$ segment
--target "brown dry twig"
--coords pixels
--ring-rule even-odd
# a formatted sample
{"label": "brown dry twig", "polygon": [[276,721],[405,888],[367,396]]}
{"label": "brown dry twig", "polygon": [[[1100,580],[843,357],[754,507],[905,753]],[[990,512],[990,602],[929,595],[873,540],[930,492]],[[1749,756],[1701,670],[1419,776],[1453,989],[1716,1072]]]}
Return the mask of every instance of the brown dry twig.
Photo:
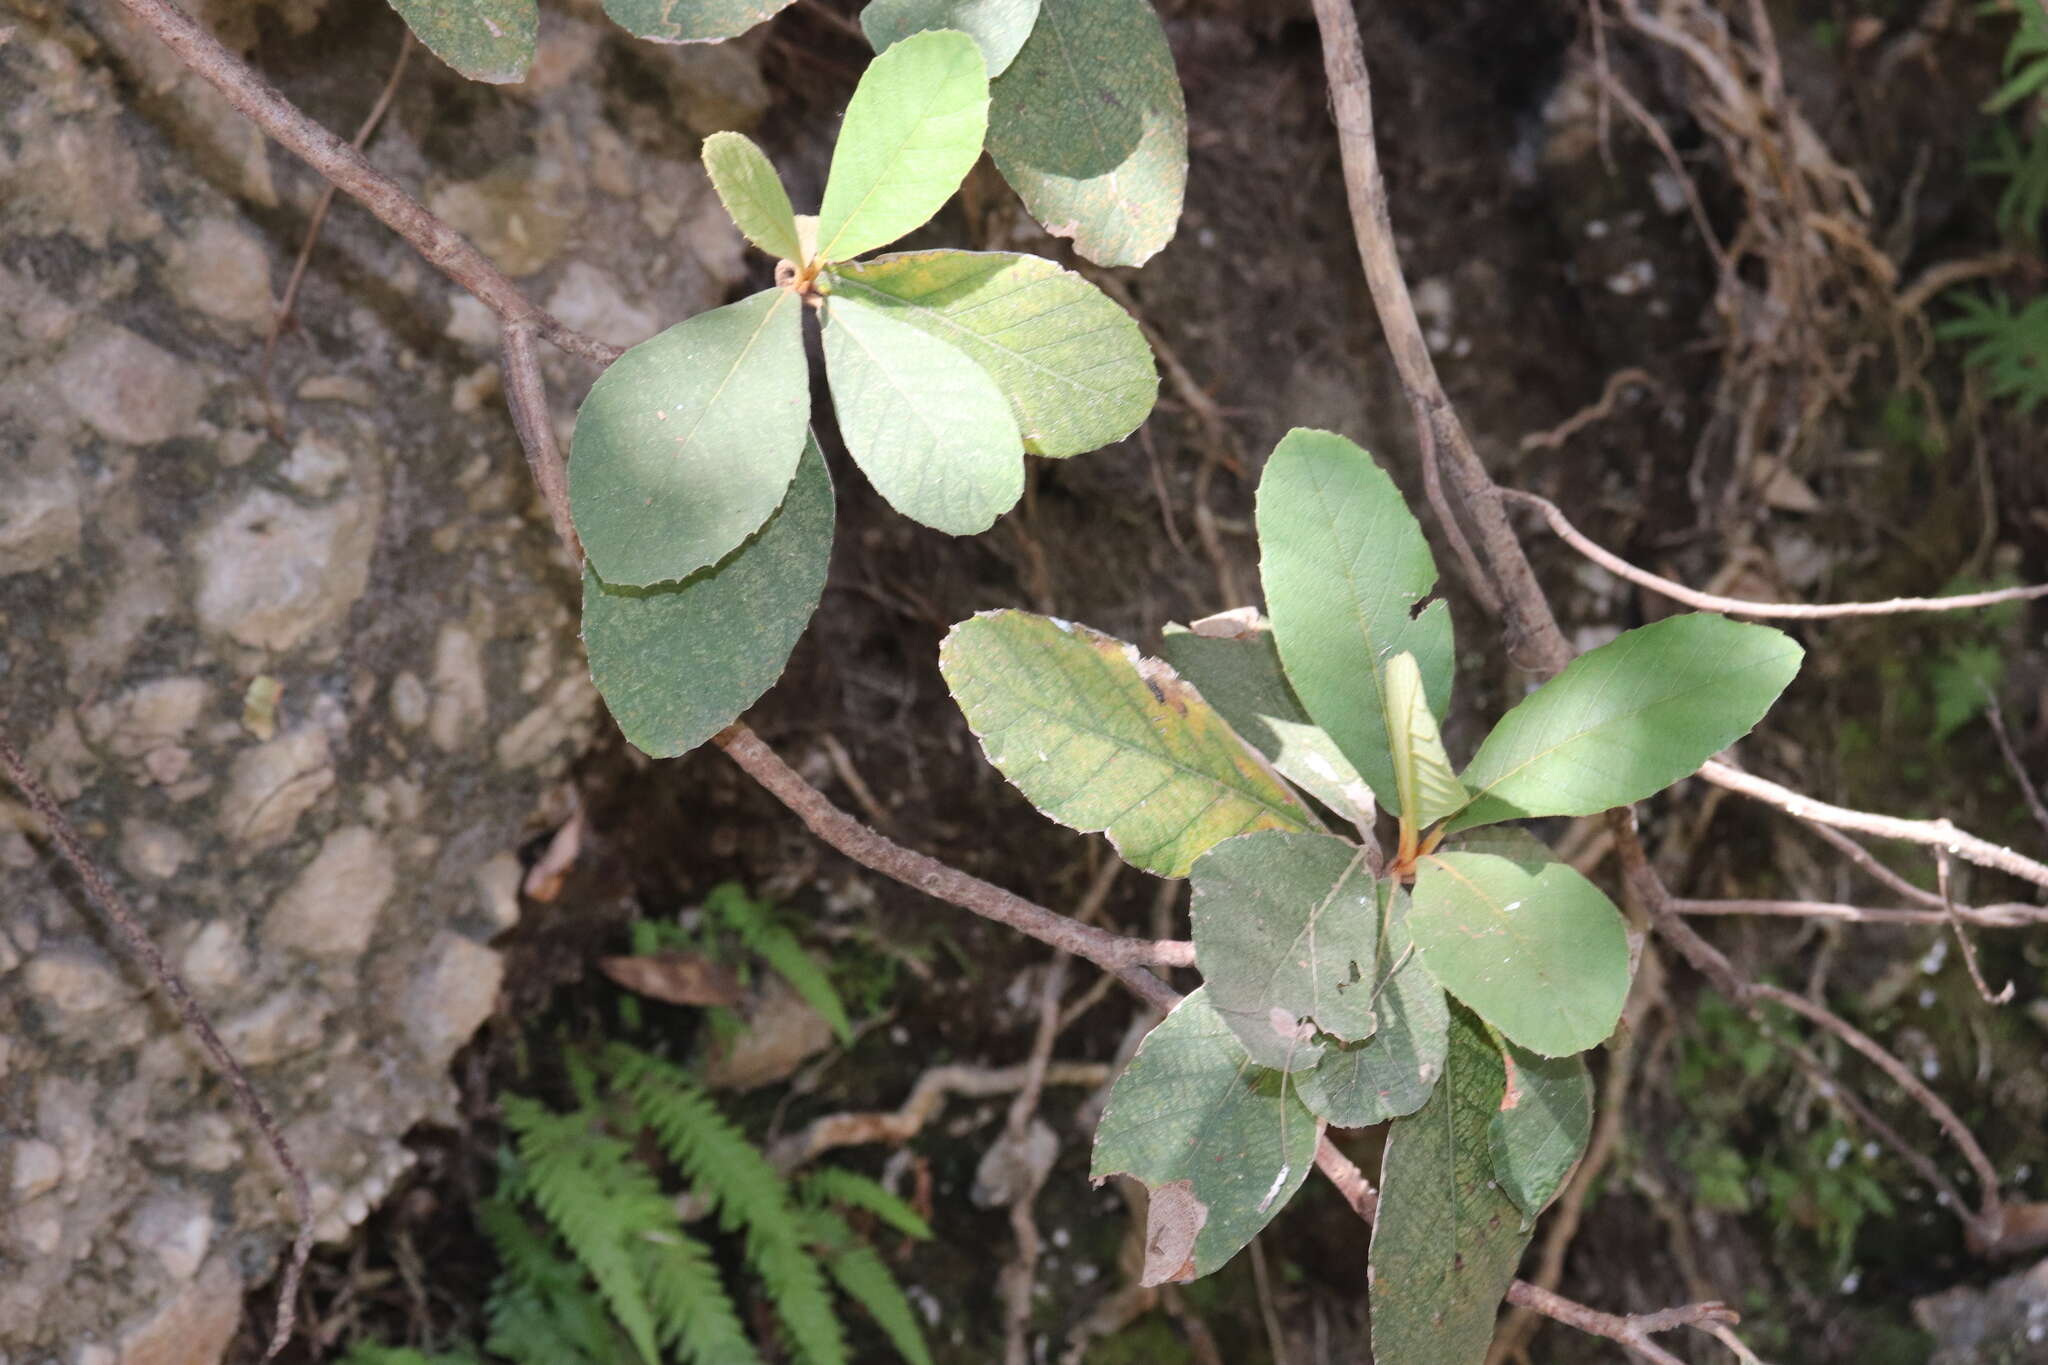
{"label": "brown dry twig", "polygon": [[1649,372],[1638,367],[1627,367],[1612,374],[1606,382],[1599,400],[1583,408],[1552,428],[1524,436],[1518,448],[1525,453],[1541,449],[1557,449],[1580,431],[1611,416],[1625,389],[1632,384],[1655,392],[1662,387]]}
{"label": "brown dry twig", "polygon": [[1535,493],[1501,487],[1500,496],[1538,510],[1553,533],[1588,560],[1620,578],[1699,610],[1763,619],[1811,620],[1970,610],[2048,597],[2048,583],[1940,597],[1906,597],[1867,602],[1822,604],[1760,602],[1700,592],[1640,568],[1592,541],[1574,527],[1555,504]]}
{"label": "brown dry twig", "polygon": [[47,838],[76,873],[89,895],[116,928],[126,948],[168,998],[183,1024],[197,1039],[285,1173],[293,1204],[297,1230],[278,1296],[277,1320],[263,1359],[276,1357],[288,1342],[295,1323],[297,1289],[310,1254],[314,1231],[314,1217],[309,1185],[272,1114],[257,1093],[249,1077],[134,912],[99,867],[56,801],[35,777],[24,759],[5,737],[8,715],[0,710],[0,767],[42,822]]}
{"label": "brown dry twig", "polygon": [[[275,436],[283,440],[283,430],[272,390],[272,371],[276,348],[292,315],[297,296],[338,189],[330,182],[320,195],[307,226],[301,246],[266,335],[258,372],[258,384],[264,398],[270,428]],[[416,44],[408,27],[401,41],[400,50],[388,78],[350,144],[361,153],[389,110]]]}

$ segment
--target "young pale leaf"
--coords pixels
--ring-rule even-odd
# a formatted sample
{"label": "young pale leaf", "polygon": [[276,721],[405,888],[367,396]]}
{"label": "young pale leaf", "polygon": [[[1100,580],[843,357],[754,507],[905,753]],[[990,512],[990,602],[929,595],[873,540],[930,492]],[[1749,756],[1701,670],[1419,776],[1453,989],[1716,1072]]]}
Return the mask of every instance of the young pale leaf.
{"label": "young pale leaf", "polygon": [[1286,1072],[1311,1070],[1324,1052],[1318,1033],[1346,1040],[1365,1040],[1377,1027],[1373,999],[1383,891],[1373,877],[1362,848],[1330,835],[1269,830],[1230,839],[1209,850],[1191,869],[1193,938],[1209,1001],[1257,1063]]}
{"label": "young pale leaf", "polygon": [[1181,211],[1187,171],[1186,116],[1183,94],[1162,28],[1149,0],[1043,0],[1038,21],[1010,68],[993,84],[989,153],[1036,220],[1055,236],[1071,237],[1080,255],[1101,265],[1140,265],[1172,240]]}
{"label": "young pale leaf", "polygon": [[597,379],[578,414],[569,471],[572,513],[589,559],[607,586],[644,586],[681,579],[722,559],[764,523],[783,498],[804,448],[810,395],[800,322],[801,303],[790,291],[773,288],[731,305],[699,314],[628,350]]}
{"label": "young pale leaf", "polygon": [[1489,1146],[1496,1180],[1532,1222],[1554,1198],[1588,1143],[1593,1121],[1593,1087],[1583,1057],[1545,1058],[1503,1040],[1507,1081],[1500,1107],[1489,1125]]}
{"label": "young pale leaf", "polygon": [[1376,807],[1371,792],[1329,736],[1310,720],[1284,675],[1271,630],[1263,621],[1236,638],[1208,637],[1172,624],[1165,629],[1161,653],[1183,678],[1192,683],[1241,737],[1258,749],[1284,777],[1354,823],[1369,826]]}
{"label": "young pale leaf", "polygon": [[1295,1096],[1286,1075],[1258,1067],[1206,999],[1205,986],[1191,993],[1146,1037],[1129,1066],[1115,1082],[1097,1129],[1091,1165],[1093,1179],[1124,1173],[1146,1185],[1151,1194],[1142,1282],[1147,1286],[1193,1279],[1219,1269],[1283,1208],[1313,1166],[1320,1125]]}
{"label": "young pale leaf", "polygon": [[1618,1019],[1629,985],[1628,945],[1620,915],[1605,895],[1566,863],[1533,866],[1489,853],[1439,853],[1419,860],[1408,924],[1423,960],[1438,982],[1511,1040],[1547,1057],[1578,1053],[1606,1039]]}
{"label": "young pale leaf", "polygon": [[793,0],[604,0],[604,10],[614,22],[641,38],[664,43],[713,42],[735,37],[787,7]]}
{"label": "young pale leaf", "polygon": [[1184,877],[1198,856],[1226,838],[1261,829],[1307,830],[1313,822],[1307,810],[1201,699],[1164,664],[1141,658],[1132,646],[1080,626],[1018,611],[986,612],[954,627],[942,644],[940,665],[947,684],[992,763],[1040,809],[1054,820],[1083,832],[1104,831],[1127,862],[1166,877]]}
{"label": "young pale leaf", "polygon": [[1293,1077],[1299,1094],[1313,1113],[1339,1127],[1367,1127],[1416,1111],[1428,1098],[1442,1075],[1448,1039],[1449,1007],[1443,991],[1431,977],[1414,949],[1408,926],[1409,895],[1397,885],[1392,885],[1372,973],[1377,1031],[1364,1043],[1328,1047],[1315,1071]]}
{"label": "young pale leaf", "polygon": [[1494,1182],[1488,1135],[1505,1087],[1502,1057],[1476,1018],[1461,1010],[1453,1012],[1443,1082],[1420,1111],[1391,1125],[1382,1164],[1380,1205],[1370,1245],[1371,1352],[1376,1365],[1482,1365],[1493,1338],[1496,1314],[1530,1236],[1518,1209]]}
{"label": "young pale leaf", "polygon": [[1701,764],[1754,727],[1797,673],[1804,653],[1799,645],[1779,630],[1702,613],[1677,616],[1633,630],[1581,656],[1506,714],[1480,747],[1462,777],[1474,801],[1450,823],[1453,829],[1530,816],[1589,814],[1641,800],[1696,771]]}
{"label": "young pale leaf", "polygon": [[819,215],[817,258],[827,262],[844,261],[895,240],[928,221],[952,195],[980,155],[987,125],[989,89],[985,62],[973,39],[956,30],[915,33],[892,46],[870,63],[849,104],[837,142]]}
{"label": "young pale leaf", "polygon": [[1414,655],[1404,651],[1388,659],[1381,683],[1401,820],[1412,829],[1421,829],[1462,808],[1468,800],[1442,744],[1435,716],[1430,711]]}
{"label": "young pale leaf", "polygon": [[968,33],[981,46],[990,78],[1000,75],[1010,64],[1030,34],[1039,14],[1040,0],[870,0],[859,16],[863,31],[878,54],[912,33],[936,29],[953,29]]}
{"label": "young pale leaf", "polygon": [[725,559],[677,583],[644,588],[609,586],[586,564],[584,583],[583,634],[593,681],[627,740],[652,757],[673,757],[693,749],[732,722],[774,684],[819,602],[833,538],[833,495],[825,463],[814,441],[809,442],[786,499],[762,528]]}
{"label": "young pale leaf", "polygon": [[759,147],[744,135],[734,132],[715,132],[703,143],[702,158],[718,195],[729,216],[751,243],[771,256],[801,264],[805,262],[793,208],[776,170]]}
{"label": "young pale leaf", "polygon": [[1392,481],[1357,444],[1333,433],[1296,428],[1282,440],[1269,459],[1258,489],[1256,513],[1263,583],[1283,665],[1302,703],[1347,755],[1385,807],[1400,808],[1380,679],[1386,660],[1401,652],[1414,654],[1431,714],[1441,717],[1449,702],[1453,668],[1452,632],[1447,607],[1440,599],[1417,615],[1411,609],[1433,588],[1437,574],[1427,541]]}
{"label": "young pale leaf", "polygon": [[942,250],[888,255],[846,266],[826,281],[833,294],[867,303],[958,348],[984,368],[1006,395],[1029,453],[1052,457],[1072,456],[1125,438],[1151,413],[1159,382],[1149,346],[1135,321],[1091,283],[1049,261],[1029,255]]}
{"label": "young pale leaf", "polygon": [[872,483],[898,512],[936,529],[960,536],[984,531],[1022,495],[1024,466],[1021,442],[1010,408],[994,381],[973,360],[944,341],[851,298],[833,298],[826,307],[822,346],[839,426],[847,448]]}
{"label": "young pale leaf", "polygon": [[471,79],[493,84],[521,81],[535,56],[538,18],[538,0],[391,0],[392,5],[422,44],[459,73]]}

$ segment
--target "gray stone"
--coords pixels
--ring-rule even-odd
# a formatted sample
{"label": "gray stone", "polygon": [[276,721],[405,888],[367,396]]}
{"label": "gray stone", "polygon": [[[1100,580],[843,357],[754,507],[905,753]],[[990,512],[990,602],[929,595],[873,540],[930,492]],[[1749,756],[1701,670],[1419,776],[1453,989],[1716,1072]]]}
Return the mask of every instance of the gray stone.
{"label": "gray stone", "polygon": [[269,283],[270,261],[261,238],[234,220],[213,214],[171,238],[164,278],[173,292],[188,308],[223,322],[252,328],[268,326],[275,307]]}
{"label": "gray stone", "polygon": [[407,1033],[422,1054],[444,1066],[458,1049],[493,1011],[503,974],[502,958],[490,948],[444,930],[436,935],[425,952],[422,965],[406,989],[400,1013]]}
{"label": "gray stone", "polygon": [[396,860],[389,846],[375,830],[355,825],[330,833],[319,851],[267,914],[262,931],[266,945],[320,958],[355,959],[367,949],[378,919],[396,887]]}
{"label": "gray stone", "polygon": [[82,421],[110,440],[138,446],[158,443],[192,430],[208,388],[201,371],[125,328],[99,325],[84,332],[67,348],[52,377],[67,405]]}
{"label": "gray stone", "polygon": [[56,1187],[63,1174],[63,1157],[54,1145],[39,1139],[27,1138],[10,1143],[10,1170],[9,1189],[13,1202],[26,1202]]}
{"label": "gray stone", "polygon": [[255,489],[194,538],[191,551],[199,566],[200,584],[197,604],[200,621],[208,628],[254,648],[284,652],[341,621],[367,585],[374,540],[374,507],[367,497],[344,497],[324,506],[306,507],[267,489]]}
{"label": "gray stone", "polygon": [[289,839],[301,817],[336,783],[325,732],[307,725],[236,756],[230,771],[230,786],[221,803],[219,824],[228,837],[253,848],[268,848]]}
{"label": "gray stone", "polygon": [[120,976],[98,951],[84,947],[68,945],[44,947],[22,970],[23,983],[31,996],[41,1005],[58,1016],[57,1027],[74,1028],[83,1020],[107,1010],[127,996]]}
{"label": "gray stone", "polygon": [[154,1258],[174,1282],[187,1282],[197,1277],[216,1230],[208,1201],[195,1193],[167,1191],[149,1197],[137,1206],[127,1222],[126,1239],[136,1249]]}
{"label": "gray stone", "polygon": [[[175,827],[150,819],[136,817],[123,821],[119,857],[122,868],[142,880],[165,880],[176,876],[183,866],[194,857],[196,851],[193,841]],[[159,750],[164,753],[184,751]]]}
{"label": "gray stone", "polygon": [[71,470],[65,467],[39,473],[30,468],[13,471],[0,470],[0,575],[34,572],[79,549],[82,526],[78,486]]}

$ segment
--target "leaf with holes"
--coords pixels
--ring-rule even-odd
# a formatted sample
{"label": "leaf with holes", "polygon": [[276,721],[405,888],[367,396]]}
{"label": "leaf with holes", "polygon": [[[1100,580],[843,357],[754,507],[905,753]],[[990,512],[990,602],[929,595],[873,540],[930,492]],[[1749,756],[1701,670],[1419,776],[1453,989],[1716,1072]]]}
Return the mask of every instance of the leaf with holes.
{"label": "leaf with holes", "polygon": [[1191,869],[1193,940],[1210,1003],[1259,1064],[1290,1072],[1312,1069],[1324,1052],[1319,1034],[1346,1040],[1365,1040],[1377,1027],[1372,997],[1384,889],[1367,866],[1365,850],[1345,840],[1323,834],[1264,831],[1228,840],[1209,850]]}
{"label": "leaf with holes", "polygon": [[1358,445],[1334,433],[1296,428],[1282,440],[1269,459],[1258,488],[1256,512],[1263,584],[1283,666],[1306,710],[1336,741],[1384,806],[1398,810],[1400,797],[1391,751],[1381,679],[1386,661],[1403,651],[1414,655],[1430,714],[1440,718],[1449,704],[1454,659],[1448,607],[1439,599],[1416,615],[1413,607],[1433,588],[1437,575],[1427,541],[1390,477]]}
{"label": "leaf with holes", "polygon": [[1462,776],[1473,803],[1449,823],[1453,829],[1530,816],[1590,814],[1641,800],[1698,770],[1701,764],[1753,728],[1799,671],[1803,649],[1780,630],[1703,613],[1677,616],[1630,631],[1577,659],[1501,718]]}
{"label": "leaf with holes", "polygon": [[1209,701],[1240,736],[1259,750],[1282,776],[1362,828],[1369,827],[1376,804],[1369,789],[1326,732],[1309,719],[1282,670],[1270,626],[1260,619],[1233,636],[1208,636],[1178,625],[1166,627],[1161,650],[1168,662]]}
{"label": "leaf with holes", "polygon": [[953,29],[967,33],[981,47],[990,78],[1000,75],[1010,64],[1032,31],[1040,10],[1040,0],[870,0],[861,13],[860,24],[871,45],[879,53],[911,34],[932,29]]}
{"label": "leaf with holes", "polygon": [[775,683],[819,603],[832,546],[834,510],[831,481],[815,441],[809,442],[787,497],[762,528],[725,559],[677,583],[642,588],[610,586],[586,564],[582,629],[593,681],[627,740],[652,757],[671,757],[690,751],[732,722]]}
{"label": "leaf with holes", "polygon": [[638,37],[662,43],[711,42],[735,37],[785,9],[793,0],[604,0],[605,13],[615,22]]}
{"label": "leaf with holes", "polygon": [[741,133],[720,131],[712,134],[703,144],[702,160],[723,206],[743,235],[757,247],[773,257],[802,264],[804,257],[793,208],[777,172],[760,148]]}
{"label": "leaf with holes", "polygon": [[1419,830],[1462,808],[1468,800],[1442,744],[1436,719],[1429,709],[1414,656],[1404,651],[1388,660],[1381,683],[1401,821],[1412,830]]}
{"label": "leaf with holes", "polygon": [[1140,657],[1132,646],[1080,626],[1018,611],[986,612],[954,627],[941,646],[941,673],[992,763],[1047,816],[1083,832],[1104,831],[1128,863],[1163,876],[1184,877],[1199,855],[1228,837],[1263,829],[1309,829],[1313,819],[1302,804],[1168,666]]}
{"label": "leaf with holes", "polygon": [[1072,456],[1125,438],[1151,413],[1159,383],[1149,346],[1136,322],[1092,283],[1046,259],[1013,253],[939,250],[882,256],[837,269],[825,281],[836,297],[858,299],[959,349],[979,364],[1005,393],[1028,452],[1051,457]]}
{"label": "leaf with holes", "polygon": [[1037,23],[1008,70],[994,83],[988,150],[1033,217],[1055,236],[1071,237],[1079,254],[1100,265],[1141,265],[1172,239],[1180,216],[1187,173],[1187,122],[1183,95],[1160,21],[1148,0],[1043,0]]}
{"label": "leaf with holes", "polygon": [[833,157],[818,219],[818,260],[841,262],[889,243],[927,222],[956,190],[981,153],[987,123],[989,92],[986,64],[973,39],[955,30],[918,32],[890,47],[868,66],[847,109]]}
{"label": "leaf with holes", "polygon": [[1370,1249],[1371,1345],[1375,1365],[1482,1365],[1492,1341],[1496,1315],[1530,1235],[1517,1207],[1494,1182],[1488,1132],[1504,1091],[1503,1060],[1482,1025],[1468,1011],[1453,1012],[1443,1080],[1421,1111],[1391,1124],[1382,1163],[1380,1202]]}
{"label": "leaf with holes", "polygon": [[1339,1127],[1368,1127],[1415,1111],[1425,1103],[1441,1077],[1446,1053],[1449,1008],[1444,994],[1415,952],[1408,926],[1410,899],[1406,891],[1392,884],[1370,977],[1376,996],[1373,1006],[1378,1027],[1371,1038],[1361,1043],[1329,1046],[1316,1069],[1293,1079],[1303,1100],[1315,1114]]}
{"label": "leaf with holes", "polygon": [[699,314],[626,351],[596,381],[578,414],[569,469],[572,513],[592,566],[608,586],[641,586],[680,580],[722,559],[756,531],[782,501],[805,445],[809,397],[800,321],[801,302],[790,291],[773,288],[731,305]]}
{"label": "leaf with holes", "polygon": [[959,536],[984,531],[1022,495],[1024,467],[1021,439],[1005,398],[987,373],[965,354],[928,333],[853,299],[833,298],[824,312],[823,351],[840,430],[850,453],[872,483],[897,511],[935,529]]}
{"label": "leaf with holes", "polygon": [[1593,1087],[1583,1057],[1546,1058],[1502,1040],[1507,1080],[1501,1103],[1489,1126],[1489,1145],[1496,1180],[1532,1222],[1555,1197],[1589,1141],[1593,1119]]}
{"label": "leaf with holes", "polygon": [[1257,1066],[1209,1003],[1205,986],[1188,995],[1145,1039],[1127,1068],[1114,1084],[1097,1129],[1090,1174],[1097,1180],[1121,1173],[1143,1182],[1154,1195],[1147,1231],[1146,1285],[1192,1279],[1220,1268],[1284,1207],[1312,1167],[1321,1125],[1299,1102],[1286,1075]]}
{"label": "leaf with holes", "polygon": [[1532,866],[1484,853],[1439,853],[1419,859],[1408,925],[1424,962],[1440,984],[1514,1042],[1550,1058],[1577,1053],[1604,1041],[1615,1025],[1629,986],[1629,950],[1620,914],[1600,890],[1565,863]]}

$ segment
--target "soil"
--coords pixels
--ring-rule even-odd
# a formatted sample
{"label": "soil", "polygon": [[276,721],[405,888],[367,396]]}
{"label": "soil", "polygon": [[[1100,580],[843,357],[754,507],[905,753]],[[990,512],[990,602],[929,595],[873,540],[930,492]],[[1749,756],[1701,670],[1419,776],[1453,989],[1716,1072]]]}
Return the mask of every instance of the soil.
{"label": "soil", "polygon": [[[1017,605],[1083,621],[1151,649],[1162,627],[1255,599],[1251,498],[1263,454],[1292,425],[1334,427],[1367,443],[1420,505],[1413,435],[1357,268],[1313,25],[1303,3],[1162,3],[1188,96],[1193,166],[1179,239],[1147,268],[1114,275],[1222,419],[1214,429],[1170,382],[1142,439],[1065,462],[1034,461],[1026,502],[984,537],[951,540],[892,515],[834,450],[841,527],[823,607],[782,681],[749,720],[837,799],[913,846],[1056,908],[1078,901],[1103,850],[1037,815],[981,757],[932,664],[946,628],[980,610]],[[1846,599],[1938,590],[1960,571],[2048,578],[2047,480],[2026,423],[1966,393],[1952,359],[1930,377],[1961,418],[1945,451],[1912,453],[1883,419],[1892,376],[1879,366],[1838,403],[1803,479],[1818,497],[1811,511],[1761,508],[1733,526],[1701,514],[1691,466],[1724,356],[1705,346],[1714,270],[1687,212],[1658,204],[1659,153],[1615,111],[1604,154],[1569,100],[1588,63],[1587,9],[1571,0],[1410,0],[1364,7],[1379,131],[1405,262],[1456,403],[1500,481],[1551,496],[1596,540],[1687,583],[1706,584],[1753,544],[1766,579],[1801,551],[1825,563],[1817,583],[1782,590]],[[419,1133],[420,1173],[347,1249],[321,1256],[304,1301],[306,1336],[432,1341],[474,1328],[493,1264],[467,1213],[494,1166],[493,1091],[532,1078],[521,1059],[608,1008],[592,959],[620,949],[634,915],[670,916],[728,878],[777,892],[818,923],[818,949],[900,958],[888,1020],[796,1094],[740,1110],[785,1132],[822,1111],[894,1106],[926,1065],[955,1060],[1007,1065],[1028,1051],[1034,1017],[1017,979],[1046,961],[1039,946],[849,866],[713,751],[651,765],[612,742],[577,775],[591,835],[566,892],[514,931],[504,1016],[464,1060],[469,1128]],[[1924,1359],[1908,1298],[1995,1273],[1965,1254],[1957,1228],[1888,1157],[1867,1161],[1892,1213],[1716,1202],[1702,1193],[1699,1100],[1680,1079],[1716,1075],[1731,1088],[1721,1141],[1759,1192],[1832,1116],[1786,1072],[1719,1073],[1718,1036],[1695,1028],[1705,987],[1676,963],[1641,1043],[1622,1152],[1587,1212],[1565,1265],[1564,1292],[1617,1312],[1719,1296],[1750,1314],[1752,1347],[1809,1362]],[[1954,819],[2019,848],[2041,845],[1981,719],[1929,741],[1943,651],[1995,647],[2016,744],[2038,769],[2048,753],[2039,614],[1994,622],[1877,621],[1800,632],[1815,661],[1747,756],[1826,800]],[[2048,1195],[2040,1032],[2024,1012],[2042,980],[2039,942],[1986,937],[1986,975],[2021,982],[2017,1004],[1984,1008],[1952,955],[1937,974],[1920,971],[1936,932],[1730,921],[1707,926],[1741,967],[1798,986],[1824,971],[1832,998],[1896,1046],[1915,1049],[2024,1194]],[[1991,246],[1989,190],[1964,175],[1965,136],[1998,58],[1991,36],[1944,39],[1909,100],[1865,87],[1870,54],[1823,41],[1868,10],[1843,1],[1773,8],[1794,97],[1888,217],[1907,203],[1901,255],[1909,270]],[[1098,1348],[1090,1360],[1189,1360],[1199,1320],[1227,1362],[1273,1359],[1261,1301],[1306,1360],[1364,1359],[1364,1230],[1314,1181],[1262,1239],[1270,1286],[1260,1292],[1249,1256]],[[1001,1355],[994,1270],[1011,1244],[1006,1216],[963,1197],[1003,1108],[956,1104],[913,1148],[933,1174],[939,1237],[894,1266],[941,1307],[932,1341],[945,1362]],[[1814,842],[1763,811],[1684,789],[1648,810],[1670,872],[1684,894],[1861,895]],[[1056,1343],[1121,1283],[1122,1199],[1090,1187],[1076,1092],[1050,1092],[1042,1111],[1063,1142],[1037,1211],[1048,1238],[1036,1322]],[[776,21],[765,58],[779,96],[761,136],[797,183],[822,180],[824,136],[866,56],[857,39],[806,3]],[[1743,209],[1678,69],[1617,47],[1614,67],[1664,121],[1724,234]],[[1523,685],[1480,606],[1448,581],[1465,667],[1449,745],[1463,751]],[[1590,641],[1669,609],[1589,573],[1554,541],[1532,534],[1530,548],[1570,630]],[[987,167],[929,239],[1012,244],[1029,230]],[[1599,398],[1611,374],[1633,365],[1656,377],[1557,450],[1520,446]],[[1060,1057],[1113,1058],[1135,1005],[1114,994],[1060,1040]],[[1141,931],[1154,917],[1154,883],[1126,872],[1104,904],[1106,922]],[[1612,1360],[1611,1346],[1552,1327],[1528,1347],[1534,1361]],[[1874,1102],[1932,1150],[1932,1128],[1880,1089]],[[830,759],[828,736],[875,796],[872,810]],[[252,1324],[269,1321],[268,1290],[252,1295]],[[1673,1349],[1725,1359],[1704,1337]],[[2010,893],[1979,877],[1973,899]],[[1345,1138],[1369,1162],[1375,1136]]]}

